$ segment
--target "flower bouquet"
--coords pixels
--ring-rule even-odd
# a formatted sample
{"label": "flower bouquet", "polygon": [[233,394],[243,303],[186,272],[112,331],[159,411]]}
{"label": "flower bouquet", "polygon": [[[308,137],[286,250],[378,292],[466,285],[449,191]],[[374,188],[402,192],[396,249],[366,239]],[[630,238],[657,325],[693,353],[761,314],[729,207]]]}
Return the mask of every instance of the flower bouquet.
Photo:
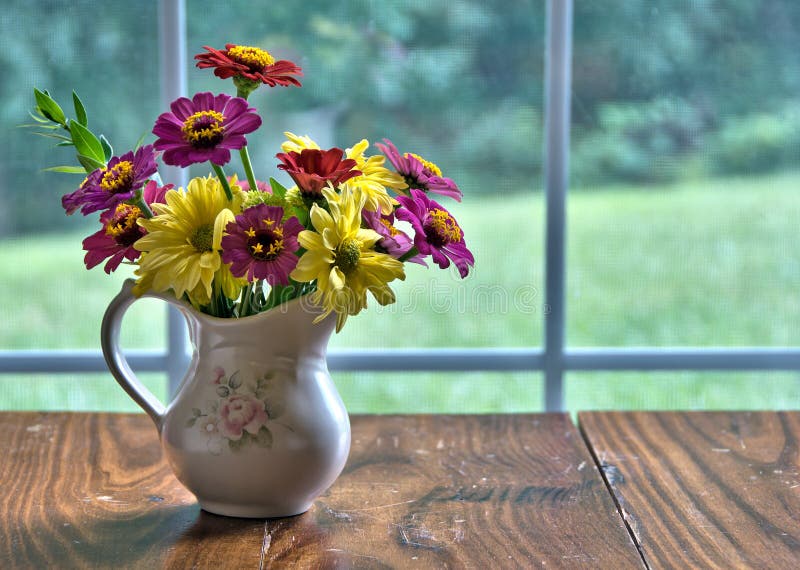
{"label": "flower bouquet", "polygon": [[[261,126],[262,120],[247,98],[260,86],[300,86],[301,68],[289,61],[278,61],[259,48],[228,44],[224,50],[210,48],[195,57],[198,68],[212,68],[216,76],[233,81],[237,96],[205,92],[175,100],[151,129],[156,141],[116,156],[107,138],[91,132],[83,103],[73,92],[74,118],[67,118],[61,106],[45,91],[35,91],[37,106],[34,116],[44,135],[58,139],[60,146],[74,146],[80,167],[60,166],[50,170],[86,174],[78,188],[61,199],[67,213],[99,214],[100,229],[83,241],[86,268],[103,265],[108,274],[124,263],[135,265],[136,282],[128,280],[106,311],[101,332],[102,350],[114,378],[156,423],[166,458],[179,480],[196,495],[203,509],[223,515],[254,517],[286,516],[304,512],[341,472],[350,448],[349,416],[327,371],[326,352],[329,335],[366,307],[370,295],[382,306],[396,301],[389,283],[405,277],[405,262],[427,265],[429,258],[442,269],[454,264],[463,279],[474,264],[461,228],[449,211],[430,197],[433,193],[460,201],[462,192],[437,166],[413,153],[401,153],[389,139],[375,145],[384,155],[368,155],[367,139],[347,149],[322,149],[309,137],[287,133],[276,164],[292,182],[257,180],[245,138]],[[166,407],[133,375],[118,346],[123,313],[140,296],[156,297],[177,306],[188,320],[194,350],[191,365],[173,400]],[[213,173],[191,180],[184,189],[163,183],[158,173],[158,161],[179,167],[208,162]],[[233,151],[238,151],[245,178],[225,173]]]}
{"label": "flower bouquet", "polygon": [[[267,182],[257,179],[248,153],[247,136],[262,126],[262,119],[247,99],[260,86],[300,86],[301,67],[255,47],[229,44],[222,50],[205,47],[205,52],[195,56],[197,67],[212,69],[217,77],[232,80],[237,96],[204,92],[172,101],[169,112],[159,115],[152,130],[155,141],[116,156],[108,140],[91,132],[83,102],[73,93],[75,118],[67,118],[61,106],[45,91],[35,90],[37,106],[33,115],[43,134],[75,149],[80,166],[59,166],[47,170],[87,174],[77,189],[61,198],[66,213],[99,214],[100,229],[82,242],[88,270],[105,261],[104,270],[110,274],[123,263],[136,265],[134,294],[170,291],[203,313],[224,319],[254,315],[304,295],[322,310],[317,320],[336,313],[336,331],[340,331],[348,316],[357,314],[367,306],[368,293],[382,306],[396,301],[389,283],[405,277],[404,262],[427,264],[428,257],[442,269],[453,263],[463,279],[475,262],[465,243],[462,229],[450,212],[431,197],[432,193],[460,201],[462,191],[434,164],[411,152],[401,153],[389,139],[375,145],[384,155],[367,155],[370,143],[364,139],[347,149],[321,149],[311,138],[290,133],[275,158],[292,183],[285,185],[272,178]],[[213,175],[192,179],[184,189],[163,184],[158,173],[158,161],[181,168],[208,162]],[[232,151],[239,151],[244,178],[224,172]]]}

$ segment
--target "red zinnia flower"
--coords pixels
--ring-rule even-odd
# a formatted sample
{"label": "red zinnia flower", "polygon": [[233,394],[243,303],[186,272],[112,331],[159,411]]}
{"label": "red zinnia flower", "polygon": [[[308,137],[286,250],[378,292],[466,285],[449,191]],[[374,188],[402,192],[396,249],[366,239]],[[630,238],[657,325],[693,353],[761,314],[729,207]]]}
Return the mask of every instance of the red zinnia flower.
{"label": "red zinnia flower", "polygon": [[231,44],[226,44],[226,50],[218,50],[207,46],[203,47],[209,52],[195,55],[197,68],[214,68],[214,74],[223,79],[234,77],[241,77],[251,81],[265,84],[271,87],[278,85],[283,86],[294,85],[300,87],[300,82],[292,75],[303,76],[301,68],[292,62],[287,60],[276,61],[267,51],[254,47]]}
{"label": "red zinnia flower", "polygon": [[328,150],[310,149],[304,149],[300,152],[279,153],[275,156],[283,163],[277,167],[287,172],[297,184],[301,194],[315,198],[322,197],[321,189],[331,183],[335,186],[355,176],[360,176],[362,172],[354,169],[357,163],[354,159],[342,159],[344,151],[338,148],[333,148]]}

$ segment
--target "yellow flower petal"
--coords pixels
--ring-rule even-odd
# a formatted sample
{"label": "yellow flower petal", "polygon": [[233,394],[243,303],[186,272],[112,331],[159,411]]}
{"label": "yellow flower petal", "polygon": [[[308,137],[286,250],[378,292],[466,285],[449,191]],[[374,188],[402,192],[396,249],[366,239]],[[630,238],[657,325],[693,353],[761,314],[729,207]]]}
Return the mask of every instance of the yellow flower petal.
{"label": "yellow flower petal", "polygon": [[338,290],[345,288],[345,276],[339,268],[334,266],[331,270],[329,276],[329,281],[330,285],[333,289]]}
{"label": "yellow flower petal", "polygon": [[[214,177],[192,179],[185,190],[170,190],[166,196],[166,204],[153,204],[153,210],[156,215],[148,220],[141,220],[140,224],[148,233],[134,244],[135,248],[143,252],[136,274],[139,278],[135,290],[140,293],[148,290],[165,291],[171,288],[179,299],[186,293],[195,306],[208,303],[216,273],[222,265],[220,254],[220,244],[224,227],[241,207],[242,194],[239,187],[235,186],[233,202],[228,200],[218,180]],[[207,231],[212,227],[211,251],[198,251],[193,244],[202,243],[197,237],[199,232]],[[224,292],[232,298],[239,295],[239,290],[235,290],[221,273],[219,278],[225,281]]]}
{"label": "yellow flower petal", "polygon": [[334,220],[330,214],[315,204],[311,206],[310,215],[311,222],[314,228],[320,233],[326,228],[330,228],[335,227]]}
{"label": "yellow flower petal", "polygon": [[280,146],[284,153],[293,152],[300,152],[305,149],[320,149],[319,145],[307,136],[299,136],[288,131],[283,134],[289,139]]}

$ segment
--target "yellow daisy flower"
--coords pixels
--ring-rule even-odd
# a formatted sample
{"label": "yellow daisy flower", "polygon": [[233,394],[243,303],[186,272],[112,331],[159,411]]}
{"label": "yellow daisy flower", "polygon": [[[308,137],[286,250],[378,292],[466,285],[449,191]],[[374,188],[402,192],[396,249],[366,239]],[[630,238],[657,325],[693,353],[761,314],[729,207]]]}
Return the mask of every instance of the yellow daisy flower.
{"label": "yellow daisy flower", "polygon": [[212,284],[216,282],[216,287],[231,299],[237,298],[244,281],[233,278],[227,265],[222,263],[220,253],[223,230],[228,222],[232,221],[241,208],[242,194],[238,186],[232,186],[234,200],[229,202],[217,177],[191,179],[185,192],[181,190],[170,190],[166,195],[166,204],[152,204],[155,216],[149,219],[140,218],[139,223],[148,233],[135,243],[134,247],[143,253],[135,274],[139,277],[133,292],[138,295],[150,290],[162,292],[172,288],[177,299],[187,294],[191,303],[197,307],[209,304],[212,294]]}
{"label": "yellow daisy flower", "polygon": [[307,136],[300,136],[288,131],[284,133],[288,140],[281,144],[281,148],[284,153],[295,152],[299,153],[305,149],[314,149],[321,150],[318,144],[309,137]]}
{"label": "yellow daisy flower", "polygon": [[[402,190],[408,187],[403,177],[396,173],[391,171],[384,166],[385,157],[381,155],[369,156],[364,155],[369,146],[369,142],[364,138],[360,142],[345,151],[345,158],[356,160],[356,165],[355,169],[361,171],[361,175],[348,179],[349,183],[360,187],[366,199],[364,207],[369,211],[378,211],[387,215],[393,211],[397,203],[387,192],[387,188]],[[281,146],[283,152],[300,152],[304,149],[320,149],[319,145],[308,136],[299,136],[290,132],[284,132],[287,139]]]}
{"label": "yellow daisy flower", "polygon": [[385,157],[381,155],[365,157],[364,153],[370,145],[367,139],[363,139],[353,147],[346,150],[346,157],[356,160],[356,169],[361,171],[363,175],[352,178],[348,181],[361,187],[366,197],[365,208],[369,211],[378,211],[386,215],[392,213],[397,201],[390,197],[386,188],[401,190],[408,187],[402,176],[384,167]]}
{"label": "yellow daisy flower", "polygon": [[331,210],[330,214],[315,204],[310,210],[310,219],[315,231],[307,230],[300,232],[297,240],[306,251],[289,277],[302,283],[316,280],[316,290],[312,295],[312,301],[322,306],[324,313],[315,320],[320,321],[333,312],[337,313],[336,332],[340,331],[349,315],[356,315],[367,306],[367,290],[371,293],[382,306],[395,302],[395,295],[387,284],[395,279],[405,279],[403,264],[387,254],[376,252],[373,247],[382,238],[376,231],[361,228],[361,213],[367,197],[357,188],[345,187],[339,196],[330,188],[324,188],[323,193],[328,200]]}

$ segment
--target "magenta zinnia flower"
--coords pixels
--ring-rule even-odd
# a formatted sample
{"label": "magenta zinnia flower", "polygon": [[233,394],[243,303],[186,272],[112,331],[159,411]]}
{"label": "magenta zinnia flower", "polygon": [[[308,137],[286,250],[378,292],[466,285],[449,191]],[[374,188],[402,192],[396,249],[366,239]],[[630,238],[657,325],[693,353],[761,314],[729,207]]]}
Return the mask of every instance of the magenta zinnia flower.
{"label": "magenta zinnia flower", "polygon": [[[141,253],[133,247],[133,243],[146,233],[144,229],[137,224],[137,220],[142,216],[142,211],[136,206],[123,203],[117,205],[115,209],[107,211],[101,214],[100,219],[102,229],[83,240],[83,249],[87,252],[84,259],[87,269],[91,269],[110,257],[103,270],[109,274],[117,269],[122,260],[135,261]],[[155,181],[150,181],[146,186],[143,192],[143,197],[148,205],[165,202],[164,195],[174,186],[170,184],[159,188]]]}
{"label": "magenta zinnia flower", "polygon": [[[367,228],[374,230],[383,238],[376,243],[376,250],[383,250],[395,259],[399,259],[408,252],[415,245],[409,236],[394,226],[395,213],[384,215],[377,211],[372,211],[362,210],[362,216]],[[406,260],[424,265],[427,265],[420,254]]]}
{"label": "magenta zinnia flower", "polygon": [[311,149],[304,149],[300,152],[279,153],[275,156],[283,163],[277,167],[287,172],[298,186],[301,194],[315,198],[322,198],[321,189],[330,183],[336,186],[349,179],[362,174],[360,170],[355,170],[356,162],[353,158],[342,160],[344,150],[337,148],[327,150]]}
{"label": "magenta zinnia flower", "polygon": [[287,285],[289,281],[288,275],[296,267],[299,258],[294,254],[299,248],[297,236],[304,228],[295,216],[281,223],[284,213],[282,207],[259,204],[245,210],[226,226],[226,234],[222,239],[222,261],[231,264],[231,273],[236,277],[245,277],[251,282],[257,279],[264,279],[271,285]]}
{"label": "magenta zinnia flower", "polygon": [[404,178],[410,189],[416,189],[426,192],[430,192],[451,197],[460,202],[463,194],[453,180],[442,176],[441,170],[434,164],[413,153],[401,154],[392,142],[388,139],[384,139],[385,144],[377,143],[375,144],[390,161],[398,173]]}
{"label": "magenta zinnia flower", "polygon": [[84,215],[97,211],[113,208],[121,203],[131,199],[152,174],[158,170],[155,161],[155,152],[152,145],[147,145],[138,149],[134,152],[130,151],[119,157],[112,157],[106,167],[97,169],[90,173],[77,190],[62,197],[62,205],[69,215],[79,208]]}
{"label": "magenta zinnia flower", "polygon": [[231,160],[230,149],[237,150],[248,144],[244,135],[255,131],[261,124],[261,119],[253,108],[249,107],[246,100],[238,97],[233,98],[224,94],[214,95],[209,92],[195,94],[192,100],[182,97],[172,102],[170,106],[172,112],[160,114],[152,131],[158,138],[155,143],[155,148],[160,151],[164,151],[163,160],[167,164],[183,167],[208,161],[222,166]]}
{"label": "magenta zinnia flower", "polygon": [[436,202],[429,199],[425,193],[414,188],[410,192],[411,196],[397,196],[402,207],[396,211],[397,218],[409,222],[415,230],[414,244],[422,255],[430,254],[441,269],[449,266],[451,260],[456,265],[462,278],[466,277],[470,267],[474,265],[474,258],[471,252],[467,249],[461,228],[449,212]]}
{"label": "magenta zinnia flower", "polygon": [[[272,190],[270,184],[267,182],[256,180],[257,190],[262,192],[271,194]],[[251,190],[249,182],[246,180],[237,180],[236,184],[238,185],[243,192],[247,192]]]}

